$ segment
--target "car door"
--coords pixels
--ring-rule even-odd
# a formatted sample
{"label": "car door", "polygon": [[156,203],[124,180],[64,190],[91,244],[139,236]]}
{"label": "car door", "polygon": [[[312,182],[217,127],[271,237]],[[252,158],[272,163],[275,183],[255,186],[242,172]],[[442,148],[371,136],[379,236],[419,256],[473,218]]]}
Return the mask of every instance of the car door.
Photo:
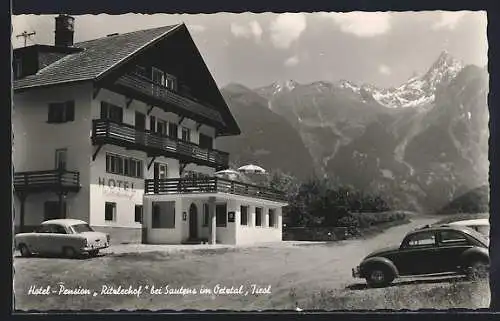
{"label": "car door", "polygon": [[468,249],[473,247],[473,245],[468,238],[463,232],[456,230],[443,230],[438,232],[438,248],[437,252],[438,254],[435,258],[435,262],[436,268],[440,270],[439,272],[456,272],[461,263],[461,254]]}
{"label": "car door", "polygon": [[41,249],[40,240],[43,236],[43,234],[47,232],[49,228],[45,225],[39,225],[33,232],[28,234],[25,239],[25,241],[27,245],[30,250],[31,251],[35,253],[39,253]]}
{"label": "car door", "polygon": [[408,235],[403,241],[399,251],[392,258],[393,263],[395,264],[401,276],[402,275],[415,275],[436,273],[434,271],[433,260],[436,255],[437,245],[436,235],[435,231],[420,231]]}
{"label": "car door", "polygon": [[50,238],[48,240],[48,246],[51,253],[58,254],[62,253],[64,246],[68,246],[71,242],[70,235],[64,225],[57,224],[53,224],[52,226]]}
{"label": "car door", "polygon": [[36,240],[36,244],[33,250],[34,251],[38,253],[52,253],[51,249],[52,237],[53,231],[54,229],[52,224],[43,224],[40,228]]}

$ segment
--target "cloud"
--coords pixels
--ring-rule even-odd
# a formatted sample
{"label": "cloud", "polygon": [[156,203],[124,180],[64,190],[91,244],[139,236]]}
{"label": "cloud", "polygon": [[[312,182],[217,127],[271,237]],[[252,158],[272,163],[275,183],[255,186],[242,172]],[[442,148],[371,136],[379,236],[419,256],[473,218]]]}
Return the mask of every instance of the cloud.
{"label": "cloud", "polygon": [[247,38],[251,38],[253,37],[257,42],[260,41],[263,31],[260,25],[257,21],[254,20],[247,24],[243,24],[231,23],[230,28],[232,34],[236,37]]}
{"label": "cloud", "polygon": [[205,31],[206,29],[206,27],[202,25],[198,25],[194,24],[193,25],[189,25],[188,28],[191,32],[196,33],[200,33]]}
{"label": "cloud", "polygon": [[302,33],[306,28],[307,24],[305,15],[301,13],[284,13],[278,15],[276,19],[272,22],[270,26],[271,36],[271,40],[275,47],[283,49],[289,48],[291,44],[299,38]]}
{"label": "cloud", "polygon": [[329,19],[339,26],[341,31],[353,34],[359,37],[372,37],[384,34],[391,29],[391,15],[386,12],[351,12],[345,13],[323,12],[319,15],[323,18]]}
{"label": "cloud", "polygon": [[379,74],[380,73],[386,75],[390,75],[392,72],[390,68],[386,65],[383,64],[378,67]]}
{"label": "cloud", "polygon": [[289,57],[289,58],[285,60],[284,65],[287,67],[291,67],[296,66],[299,62],[300,61],[298,56],[296,54],[295,56]]}
{"label": "cloud", "polygon": [[460,11],[456,12],[441,12],[440,15],[439,21],[436,22],[432,27],[432,28],[436,30],[439,29],[446,29],[453,30],[457,26],[460,21],[466,14],[467,13],[463,11]]}

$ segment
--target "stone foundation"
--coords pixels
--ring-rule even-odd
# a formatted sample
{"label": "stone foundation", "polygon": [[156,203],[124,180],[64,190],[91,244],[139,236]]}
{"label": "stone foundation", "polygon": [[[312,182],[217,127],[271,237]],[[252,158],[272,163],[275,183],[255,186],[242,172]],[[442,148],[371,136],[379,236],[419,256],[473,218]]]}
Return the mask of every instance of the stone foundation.
{"label": "stone foundation", "polygon": [[143,229],[141,228],[114,227],[93,226],[91,227],[96,231],[106,233],[110,235],[110,244],[113,245],[121,244],[138,243],[142,243],[143,239]]}

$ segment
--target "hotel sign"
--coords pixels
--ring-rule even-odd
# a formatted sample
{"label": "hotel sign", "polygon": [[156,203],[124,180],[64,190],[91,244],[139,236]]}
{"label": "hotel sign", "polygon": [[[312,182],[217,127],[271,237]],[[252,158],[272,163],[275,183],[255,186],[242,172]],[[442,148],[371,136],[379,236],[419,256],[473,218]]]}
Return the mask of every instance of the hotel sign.
{"label": "hotel sign", "polygon": [[134,187],[134,183],[129,181],[111,178],[99,177],[98,180],[98,185],[103,188],[104,194],[108,195],[124,197],[131,199],[135,196],[136,191]]}

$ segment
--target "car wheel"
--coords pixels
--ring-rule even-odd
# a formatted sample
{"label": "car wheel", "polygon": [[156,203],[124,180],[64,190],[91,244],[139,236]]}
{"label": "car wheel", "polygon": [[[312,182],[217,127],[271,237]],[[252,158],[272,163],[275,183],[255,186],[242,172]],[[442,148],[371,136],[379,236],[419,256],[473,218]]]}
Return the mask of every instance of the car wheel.
{"label": "car wheel", "polygon": [[478,280],[487,278],[489,273],[489,265],[487,261],[483,260],[477,260],[470,264],[467,270],[467,275],[470,280]]}
{"label": "car wheel", "polygon": [[71,247],[64,247],[63,249],[63,253],[64,257],[69,258],[75,258],[77,255],[76,251]]}
{"label": "car wheel", "polygon": [[28,247],[24,244],[22,244],[19,246],[19,250],[20,252],[22,257],[27,257],[31,256],[32,253],[31,252]]}
{"label": "car wheel", "polygon": [[99,251],[100,250],[92,250],[88,252],[89,256],[94,257],[96,257],[98,255]]}
{"label": "car wheel", "polygon": [[384,287],[388,285],[394,280],[394,276],[388,268],[384,266],[382,266],[376,265],[378,266],[371,267],[368,271],[366,279],[367,283],[370,287]]}

